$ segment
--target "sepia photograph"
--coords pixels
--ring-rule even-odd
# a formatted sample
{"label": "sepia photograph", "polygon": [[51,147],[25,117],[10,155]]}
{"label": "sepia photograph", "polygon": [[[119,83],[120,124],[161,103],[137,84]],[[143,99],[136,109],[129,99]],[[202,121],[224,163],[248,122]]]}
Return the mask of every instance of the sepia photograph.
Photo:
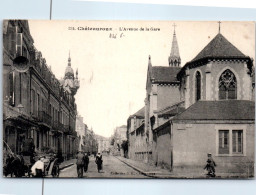
{"label": "sepia photograph", "polygon": [[125,178],[134,179],[141,178],[224,179],[243,179],[254,178],[255,144],[255,22],[245,21],[99,21],[73,20],[3,20],[3,92],[3,143],[3,170],[2,177],[9,178]]}

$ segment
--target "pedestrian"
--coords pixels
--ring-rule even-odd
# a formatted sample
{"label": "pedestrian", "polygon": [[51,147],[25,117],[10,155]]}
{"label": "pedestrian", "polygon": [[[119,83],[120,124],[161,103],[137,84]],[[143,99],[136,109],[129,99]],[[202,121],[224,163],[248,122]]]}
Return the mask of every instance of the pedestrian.
{"label": "pedestrian", "polygon": [[207,175],[214,177],[215,177],[215,170],[216,164],[212,157],[212,154],[210,153],[207,154],[208,160],[207,158],[207,163],[204,169],[208,171]]}
{"label": "pedestrian", "polygon": [[42,178],[44,175],[44,167],[45,169],[44,165],[44,161],[45,157],[43,156],[39,157],[39,160],[37,161],[36,162],[32,167],[31,170],[32,176],[33,174],[35,178],[36,177]]}
{"label": "pedestrian", "polygon": [[77,162],[76,161],[77,166],[77,170],[78,178],[82,178],[83,176],[83,171],[85,159],[84,154],[83,155],[82,151],[79,151],[76,156]]}
{"label": "pedestrian", "polygon": [[85,153],[85,157],[84,168],[84,172],[87,172],[89,163],[89,158],[87,153]]}
{"label": "pedestrian", "polygon": [[100,173],[100,170],[102,170],[102,162],[103,164],[102,156],[99,152],[96,157],[96,160],[95,161],[97,165],[98,172]]}

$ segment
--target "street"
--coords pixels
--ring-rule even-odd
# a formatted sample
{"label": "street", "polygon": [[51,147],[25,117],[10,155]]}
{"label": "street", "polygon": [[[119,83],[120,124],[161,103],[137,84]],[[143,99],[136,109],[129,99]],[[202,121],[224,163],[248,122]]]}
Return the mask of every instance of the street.
{"label": "street", "polygon": [[[95,158],[92,156],[89,157],[90,161],[88,168],[88,172],[84,173],[84,178],[148,178],[148,177],[141,174],[139,172],[128,166],[115,157],[110,155],[111,156],[103,156],[103,170],[99,173],[98,174],[97,167],[95,162]],[[77,173],[75,161],[74,159],[74,165],[71,166],[60,171],[60,178],[71,177],[77,177]]]}

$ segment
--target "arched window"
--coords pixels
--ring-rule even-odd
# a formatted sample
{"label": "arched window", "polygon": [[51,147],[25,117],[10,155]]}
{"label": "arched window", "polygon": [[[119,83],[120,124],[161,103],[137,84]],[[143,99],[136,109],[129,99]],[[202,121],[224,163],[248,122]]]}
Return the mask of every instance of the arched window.
{"label": "arched window", "polygon": [[200,100],[201,98],[201,75],[199,71],[197,71],[196,76],[196,81],[195,85],[197,86],[195,86],[196,92],[196,101]]}
{"label": "arched window", "polygon": [[236,99],[237,97],[237,83],[236,78],[233,72],[228,69],[221,74],[221,75],[219,79],[219,99]]}
{"label": "arched window", "polygon": [[177,63],[176,59],[175,61],[174,59],[174,65],[176,68]]}

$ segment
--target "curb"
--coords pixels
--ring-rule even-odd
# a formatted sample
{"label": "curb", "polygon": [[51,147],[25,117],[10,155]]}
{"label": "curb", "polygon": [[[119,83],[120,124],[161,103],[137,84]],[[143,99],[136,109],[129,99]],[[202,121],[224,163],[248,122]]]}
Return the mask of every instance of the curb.
{"label": "curb", "polygon": [[73,165],[75,164],[73,163],[71,163],[69,164],[59,168],[60,171]]}
{"label": "curb", "polygon": [[128,166],[132,168],[137,171],[143,175],[153,178],[159,178],[151,174],[148,174],[142,170],[136,167],[135,166],[128,163],[122,160],[117,157],[114,158],[116,158]]}

